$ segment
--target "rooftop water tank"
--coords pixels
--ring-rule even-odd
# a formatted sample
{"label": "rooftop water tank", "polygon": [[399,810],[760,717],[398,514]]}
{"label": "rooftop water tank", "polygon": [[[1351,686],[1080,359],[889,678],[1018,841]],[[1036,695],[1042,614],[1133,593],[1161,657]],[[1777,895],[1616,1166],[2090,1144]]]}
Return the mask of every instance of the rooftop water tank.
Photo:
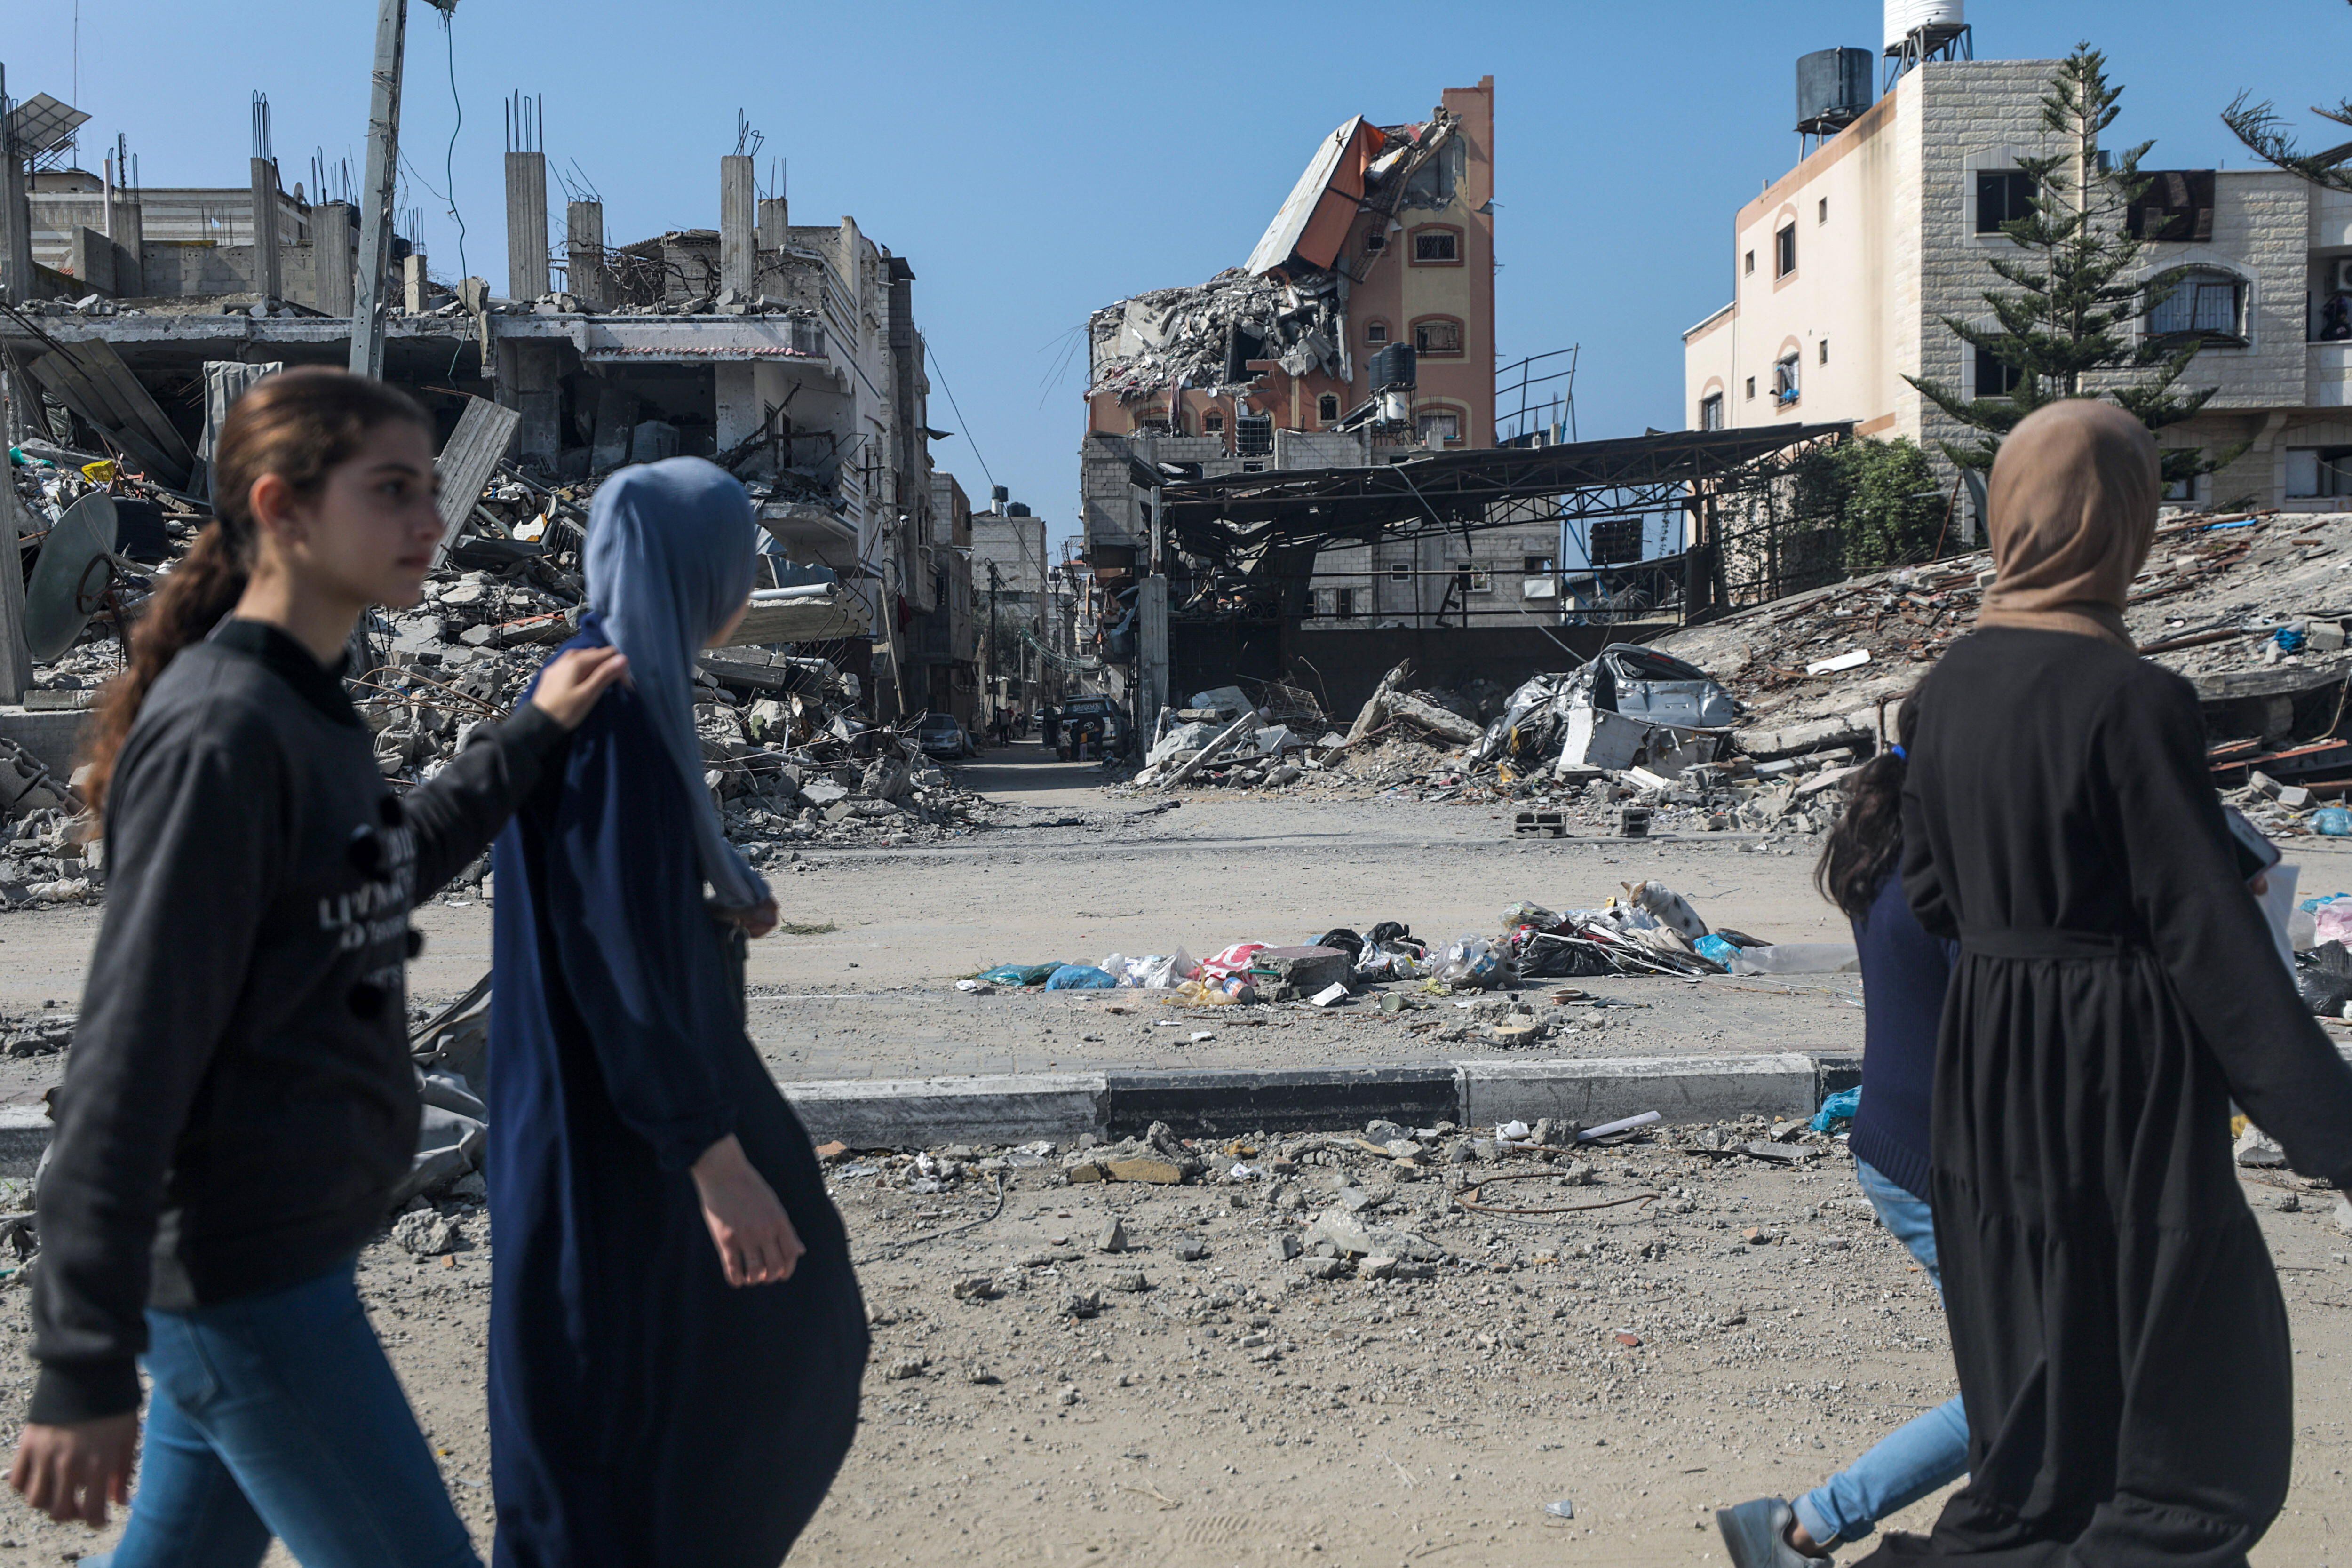
{"label": "rooftop water tank", "polygon": [[1913,31],[1925,29],[1933,34],[1956,32],[1966,26],[1964,0],[1884,0],[1884,31],[1885,53],[1898,54]]}
{"label": "rooftop water tank", "polygon": [[1370,364],[1370,384],[1374,392],[1394,387],[1411,387],[1416,385],[1417,373],[1415,351],[1410,342],[1394,342],[1374,353]]}
{"label": "rooftop water tank", "polygon": [[1797,127],[1800,134],[1830,135],[1850,124],[1873,104],[1876,93],[1875,61],[1865,48],[1842,47],[1816,51],[1801,57],[1797,65]]}

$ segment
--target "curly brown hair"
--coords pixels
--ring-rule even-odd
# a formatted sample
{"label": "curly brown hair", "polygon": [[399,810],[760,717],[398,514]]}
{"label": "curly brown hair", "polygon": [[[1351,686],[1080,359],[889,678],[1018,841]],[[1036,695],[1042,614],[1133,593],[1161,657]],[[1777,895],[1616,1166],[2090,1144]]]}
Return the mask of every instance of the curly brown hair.
{"label": "curly brown hair", "polygon": [[240,599],[251,576],[257,538],[250,499],[255,481],[275,474],[300,496],[316,497],[333,469],[354,457],[374,430],[389,422],[408,421],[432,433],[431,416],[412,397],[390,385],[326,367],[303,367],[266,377],[237,399],[221,426],[210,468],[215,516],[144,607],[131,634],[129,664],[104,689],[87,735],[82,759],[89,770],[83,790],[93,813],[101,815],[114,763],[150,689],[180,650],[209,634]]}

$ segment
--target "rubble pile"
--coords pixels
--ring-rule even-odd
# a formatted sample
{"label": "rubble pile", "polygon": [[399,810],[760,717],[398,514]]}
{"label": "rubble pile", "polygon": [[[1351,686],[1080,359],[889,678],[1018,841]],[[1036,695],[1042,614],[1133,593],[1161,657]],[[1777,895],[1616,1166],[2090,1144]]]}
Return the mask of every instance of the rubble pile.
{"label": "rubble pile", "polygon": [[1247,368],[1250,361],[1276,361],[1294,377],[1317,370],[1341,376],[1345,327],[1336,276],[1321,272],[1286,284],[1230,268],[1201,285],[1152,290],[1097,310],[1088,318],[1094,377],[1088,390],[1137,397],[1171,384],[1221,393],[1240,392],[1261,374]]}

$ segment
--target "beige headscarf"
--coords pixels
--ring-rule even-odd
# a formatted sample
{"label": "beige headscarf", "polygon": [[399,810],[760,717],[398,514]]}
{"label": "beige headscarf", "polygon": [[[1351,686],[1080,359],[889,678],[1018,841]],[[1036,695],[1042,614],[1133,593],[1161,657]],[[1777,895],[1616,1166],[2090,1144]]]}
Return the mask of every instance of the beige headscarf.
{"label": "beige headscarf", "polygon": [[2150,552],[2161,488],[2159,451],[2151,434],[2138,420],[2114,404],[2084,399],[2053,403],[2028,416],[2003,439],[1991,471],[1989,491],[1990,544],[1999,577],[1983,594],[1979,625],[2070,632],[2098,637],[2132,648],[2122,615],[2130,585]]}

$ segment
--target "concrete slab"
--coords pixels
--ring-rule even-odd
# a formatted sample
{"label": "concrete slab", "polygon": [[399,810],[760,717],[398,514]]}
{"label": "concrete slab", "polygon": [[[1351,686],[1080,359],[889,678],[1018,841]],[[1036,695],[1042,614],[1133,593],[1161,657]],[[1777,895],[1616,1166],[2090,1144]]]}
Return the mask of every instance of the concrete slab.
{"label": "concrete slab", "polygon": [[1358,1129],[1377,1117],[1422,1127],[1457,1118],[1457,1074],[1449,1063],[1419,1067],[1361,1067],[1259,1071],[1220,1069],[1109,1072],[1100,1131],[1113,1138],[1141,1132],[1154,1121],[1165,1121],[1179,1137],[1215,1136],[1251,1131],[1339,1131]]}
{"label": "concrete slab", "polygon": [[1655,1110],[1665,1122],[1710,1121],[1751,1115],[1810,1115],[1819,1105],[1819,1074],[1813,1057],[1790,1053],[1720,1058],[1626,1058],[1569,1061],[1473,1060],[1458,1062],[1460,1121],[1466,1126],[1487,1126],[1514,1120],[1532,1122],[1542,1117],[1574,1120],[1588,1126]]}
{"label": "concrete slab", "polygon": [[0,1106],[0,1178],[31,1179],[49,1142],[54,1129],[44,1108],[37,1106]]}
{"label": "concrete slab", "polygon": [[32,710],[18,707],[0,707],[0,734],[23,745],[61,778],[70,775],[80,730],[89,716],[87,710]]}

